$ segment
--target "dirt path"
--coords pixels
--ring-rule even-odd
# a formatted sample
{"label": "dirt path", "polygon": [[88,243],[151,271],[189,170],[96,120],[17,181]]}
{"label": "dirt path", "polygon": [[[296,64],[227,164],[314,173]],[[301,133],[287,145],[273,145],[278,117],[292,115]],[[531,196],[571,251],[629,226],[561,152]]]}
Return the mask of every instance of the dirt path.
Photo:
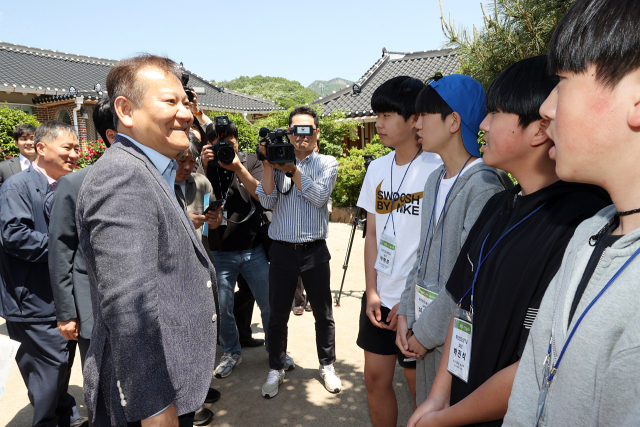
{"label": "dirt path", "polygon": [[[229,427],[254,426],[266,427],[279,426],[371,426],[368,410],[363,372],[364,366],[363,352],[355,343],[358,330],[358,321],[361,299],[365,287],[363,258],[364,242],[361,231],[357,231],[345,282],[341,307],[333,309],[336,326],[336,369],[343,382],[343,391],[335,396],[327,392],[319,381],[313,317],[310,312],[298,317],[291,314],[289,325],[289,338],[288,351],[296,363],[296,370],[287,372],[284,384],[275,398],[268,400],[261,397],[260,389],[268,374],[268,356],[264,347],[242,350],[243,363],[226,379],[212,379],[212,386],[223,393],[219,402],[207,406],[216,413],[210,426]],[[24,384],[15,363],[6,388],[0,400],[0,426],[15,427],[29,427],[32,416],[32,411]],[[350,234],[351,226],[331,222],[328,243],[331,254],[332,288],[335,297],[338,292],[343,273],[342,267]],[[412,412],[412,403],[401,368],[397,367],[394,382],[400,408],[398,426],[404,426]],[[69,390],[80,406],[81,413],[86,414],[82,392],[82,378],[78,356],[74,365]],[[253,318],[254,338],[264,337],[257,306]],[[6,325],[0,318],[0,334],[7,335]],[[222,350],[218,346],[218,359]]]}

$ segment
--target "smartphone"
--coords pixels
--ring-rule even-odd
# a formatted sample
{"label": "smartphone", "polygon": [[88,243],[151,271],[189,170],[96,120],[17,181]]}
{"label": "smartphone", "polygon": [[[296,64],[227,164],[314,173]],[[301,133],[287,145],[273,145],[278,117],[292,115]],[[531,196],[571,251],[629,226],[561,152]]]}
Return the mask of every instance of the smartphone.
{"label": "smartphone", "polygon": [[210,203],[208,207],[205,210],[202,215],[206,215],[209,211],[215,211],[221,206],[224,204],[224,199],[219,199],[211,202]]}

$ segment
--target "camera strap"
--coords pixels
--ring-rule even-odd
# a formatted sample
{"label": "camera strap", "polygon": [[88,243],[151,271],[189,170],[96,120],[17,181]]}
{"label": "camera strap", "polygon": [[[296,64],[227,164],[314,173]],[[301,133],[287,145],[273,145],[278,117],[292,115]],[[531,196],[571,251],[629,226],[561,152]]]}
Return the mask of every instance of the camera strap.
{"label": "camera strap", "polygon": [[[290,183],[290,187],[286,192],[282,192],[278,186],[278,183],[274,176],[275,185],[276,189],[280,194],[285,195],[289,194],[292,190],[295,185],[292,179],[290,178],[289,178],[291,185]],[[294,164],[297,166],[297,160]],[[282,175],[284,172],[280,171]]]}
{"label": "camera strap", "polygon": [[[235,221],[228,218],[223,214],[223,219],[230,223],[235,224],[241,224],[249,220],[256,211],[256,207],[254,203],[250,194],[249,195],[249,200],[251,207],[249,214],[245,218],[240,221]],[[229,193],[234,181],[239,180],[234,171],[233,173],[228,188],[223,198],[226,202]],[[245,168],[247,159],[246,153],[238,153],[238,157]],[[218,177],[221,194],[222,192],[222,184],[220,179],[220,175],[218,173]],[[245,187],[240,182],[238,186],[240,189]]]}

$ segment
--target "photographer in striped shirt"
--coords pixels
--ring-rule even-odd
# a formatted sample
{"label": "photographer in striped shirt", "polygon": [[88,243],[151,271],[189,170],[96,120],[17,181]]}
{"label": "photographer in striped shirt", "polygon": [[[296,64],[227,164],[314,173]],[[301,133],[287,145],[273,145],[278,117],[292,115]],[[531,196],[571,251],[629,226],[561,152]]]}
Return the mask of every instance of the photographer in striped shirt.
{"label": "photographer in striped shirt", "polygon": [[[309,107],[302,106],[294,109],[289,116],[289,126],[310,126],[314,129],[311,136],[291,136],[290,141],[294,147],[296,162],[274,165],[265,160],[263,178],[256,191],[263,208],[273,209],[273,218],[268,233],[273,242],[269,252],[270,259],[269,280],[269,299],[271,310],[267,337],[268,341],[270,372],[262,390],[263,397],[274,397],[283,381],[287,344],[287,327],[298,278],[303,280],[315,320],[317,349],[320,365],[320,375],[328,392],[336,393],[341,390],[342,385],[334,370],[335,352],[335,325],[332,313],[332,300],[330,290],[330,256],[325,240],[328,234],[328,212],[327,203],[336,181],[338,164],[334,157],[314,152],[320,133],[316,111]],[[266,146],[259,149],[266,155]]]}

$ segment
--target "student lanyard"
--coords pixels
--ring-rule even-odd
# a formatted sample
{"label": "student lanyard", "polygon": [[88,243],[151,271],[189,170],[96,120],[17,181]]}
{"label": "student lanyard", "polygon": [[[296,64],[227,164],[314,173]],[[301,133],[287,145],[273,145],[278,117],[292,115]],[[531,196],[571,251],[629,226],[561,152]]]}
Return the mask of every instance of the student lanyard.
{"label": "student lanyard", "polygon": [[548,369],[551,367],[551,356],[553,337],[553,327],[552,330],[547,355],[543,363],[543,377],[548,378],[540,391],[538,401],[538,411],[536,421],[536,426],[538,426],[545,404],[548,389],[556,374],[562,359],[568,346],[581,322],[587,313],[610,286],[619,276],[640,252],[639,247],[618,270],[602,289],[589,304],[579,317],[564,344],[559,356],[552,369]]}
{"label": "student lanyard", "polygon": [[[448,198],[456,184],[458,179],[464,170],[468,162],[473,156],[470,156],[465,163],[455,179],[453,184],[446,195],[444,204],[441,212],[442,224],[440,250],[440,254],[438,266],[438,272],[437,281],[439,284],[442,251],[444,230],[446,209]],[[419,277],[424,256],[427,242],[429,238],[430,229],[434,215],[436,205],[437,205],[438,194],[442,180],[446,173],[446,166],[439,180],[435,195],[434,201],[425,240],[418,270],[416,277]],[[437,226],[434,226],[434,237]]]}
{"label": "student lanyard", "polygon": [[513,226],[503,234],[489,251],[483,258],[482,256],[484,249],[485,244],[491,232],[488,233],[484,240],[482,244],[479,258],[478,263],[471,287],[460,299],[457,304],[459,308],[462,301],[471,291],[470,311],[473,315],[473,301],[475,285],[479,274],[480,269],[490,254],[500,242],[506,236],[517,227],[534,214],[544,206],[545,206],[547,202],[545,202]]}
{"label": "student lanyard", "polygon": [[396,198],[395,198],[394,194],[397,193],[399,194],[400,189],[413,162],[418,156],[423,149],[419,148],[416,154],[410,163],[406,170],[398,188],[396,192],[393,191],[393,166],[395,163],[396,155],[394,154],[393,160],[391,164],[390,181],[391,198],[392,200],[390,209],[390,213],[388,217],[382,232],[384,234],[390,218],[391,218],[393,229],[394,235],[395,237],[395,224],[393,218],[393,206]]}

